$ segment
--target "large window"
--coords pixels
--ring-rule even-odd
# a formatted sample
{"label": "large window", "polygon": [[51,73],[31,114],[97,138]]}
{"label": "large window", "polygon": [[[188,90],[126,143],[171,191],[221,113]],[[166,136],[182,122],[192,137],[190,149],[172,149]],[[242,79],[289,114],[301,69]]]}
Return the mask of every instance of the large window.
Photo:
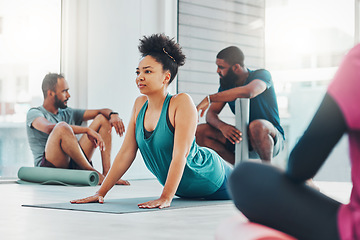
{"label": "large window", "polygon": [[277,92],[281,118],[287,130],[287,139],[290,150],[296,142],[311,119],[321,100],[326,89],[345,53],[354,45],[355,15],[355,5],[354,0],[319,0],[315,1],[309,0],[272,0],[267,2],[265,18],[266,31],[265,43],[266,57],[266,67],[271,71]]}
{"label": "large window", "polygon": [[[354,46],[356,33],[356,20],[355,16],[359,14],[356,10],[355,0],[270,0],[266,2],[265,26],[266,32],[265,36],[266,68],[270,70],[275,84],[278,100],[281,121],[285,131],[287,151],[287,155],[302,135],[311,120],[321,101],[344,55]],[[350,181],[350,169],[348,155],[347,138],[343,137],[336,146],[324,165],[316,175],[314,180],[339,181]]]}
{"label": "large window", "polygon": [[15,177],[19,166],[29,165],[33,165],[33,157],[28,146],[25,128],[26,113],[31,106],[41,105],[43,99],[41,89],[41,82],[46,73],[51,72],[59,72],[60,68],[60,44],[61,22],[61,0],[0,0],[0,118],[0,177]]}

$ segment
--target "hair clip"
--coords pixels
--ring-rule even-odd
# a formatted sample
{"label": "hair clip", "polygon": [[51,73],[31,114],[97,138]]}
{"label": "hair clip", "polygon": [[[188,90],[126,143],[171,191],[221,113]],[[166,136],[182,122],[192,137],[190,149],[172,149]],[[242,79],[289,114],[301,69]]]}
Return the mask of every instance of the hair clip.
{"label": "hair clip", "polygon": [[163,52],[169,57],[176,63],[176,60],[164,49],[166,48],[163,48]]}

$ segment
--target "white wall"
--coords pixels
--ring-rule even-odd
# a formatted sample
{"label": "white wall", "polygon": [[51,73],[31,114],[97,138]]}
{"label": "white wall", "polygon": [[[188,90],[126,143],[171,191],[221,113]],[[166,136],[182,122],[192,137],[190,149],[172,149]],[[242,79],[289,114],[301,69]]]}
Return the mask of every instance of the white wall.
{"label": "white wall", "polygon": [[[137,48],[140,38],[145,35],[162,32],[176,39],[177,29],[177,0],[64,0],[63,3],[62,70],[69,83],[72,97],[70,106],[84,108],[99,108],[108,107],[118,112],[126,125],[128,124],[134,100],[140,95],[135,83],[135,72],[140,56]],[[153,177],[143,163],[139,152],[133,165],[123,178],[129,179]],[[120,148],[123,138],[119,138],[113,131],[113,139],[112,160]],[[94,164],[97,169],[101,169],[100,155],[97,151],[94,157]],[[176,92],[176,83],[169,89],[172,93]]]}
{"label": "white wall", "polygon": [[[182,46],[185,54],[187,58],[186,63],[179,71],[178,92],[188,92],[193,99],[196,105],[208,94],[217,92],[219,85],[219,77],[216,71],[216,66],[215,62],[217,53],[224,48],[230,46],[237,46],[245,53],[245,65],[251,69],[264,68],[265,56],[264,57],[265,5],[264,0],[191,0],[179,0],[179,42]],[[234,115],[227,105],[220,114],[222,120],[231,124],[235,123]],[[205,117],[199,119],[200,124],[205,122]]]}

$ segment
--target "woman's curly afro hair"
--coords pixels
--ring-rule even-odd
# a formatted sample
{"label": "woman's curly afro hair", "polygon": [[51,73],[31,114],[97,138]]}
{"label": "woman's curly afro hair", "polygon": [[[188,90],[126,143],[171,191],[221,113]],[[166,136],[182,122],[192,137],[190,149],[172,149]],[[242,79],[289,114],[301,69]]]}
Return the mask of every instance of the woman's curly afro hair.
{"label": "woman's curly afro hair", "polygon": [[167,36],[163,34],[154,34],[150,36],[144,36],[140,41],[138,48],[140,52],[142,57],[148,56],[149,55],[153,57],[158,63],[162,64],[164,70],[169,70],[171,75],[170,79],[169,84],[173,81],[178,71],[179,66],[185,65],[185,56],[182,52],[182,50],[179,44],[175,42],[174,38],[171,39]]}

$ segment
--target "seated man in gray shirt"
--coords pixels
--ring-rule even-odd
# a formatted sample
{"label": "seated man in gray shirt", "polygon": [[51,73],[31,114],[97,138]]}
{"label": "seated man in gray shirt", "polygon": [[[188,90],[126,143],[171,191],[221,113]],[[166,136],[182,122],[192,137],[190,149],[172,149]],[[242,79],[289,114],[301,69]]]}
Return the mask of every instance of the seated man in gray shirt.
{"label": "seated man in gray shirt", "polygon": [[[34,156],[35,166],[61,168],[90,170],[95,171],[99,174],[100,180],[99,184],[103,181],[110,168],[111,138],[111,130],[113,126],[118,135],[122,136],[125,130],[123,122],[116,112],[106,108],[93,110],[75,109],[66,106],[70,97],[68,84],[62,75],[54,73],[50,73],[45,76],[42,85],[42,89],[44,97],[43,105],[29,110],[27,114],[26,126],[29,145]],[[91,158],[97,146],[101,152],[102,166],[103,170],[102,174],[96,170],[92,165]],[[93,120],[89,127],[80,126],[83,121],[92,120]],[[119,179],[118,184],[129,185],[127,181]],[[76,134],[83,134],[79,141],[76,137]]]}

